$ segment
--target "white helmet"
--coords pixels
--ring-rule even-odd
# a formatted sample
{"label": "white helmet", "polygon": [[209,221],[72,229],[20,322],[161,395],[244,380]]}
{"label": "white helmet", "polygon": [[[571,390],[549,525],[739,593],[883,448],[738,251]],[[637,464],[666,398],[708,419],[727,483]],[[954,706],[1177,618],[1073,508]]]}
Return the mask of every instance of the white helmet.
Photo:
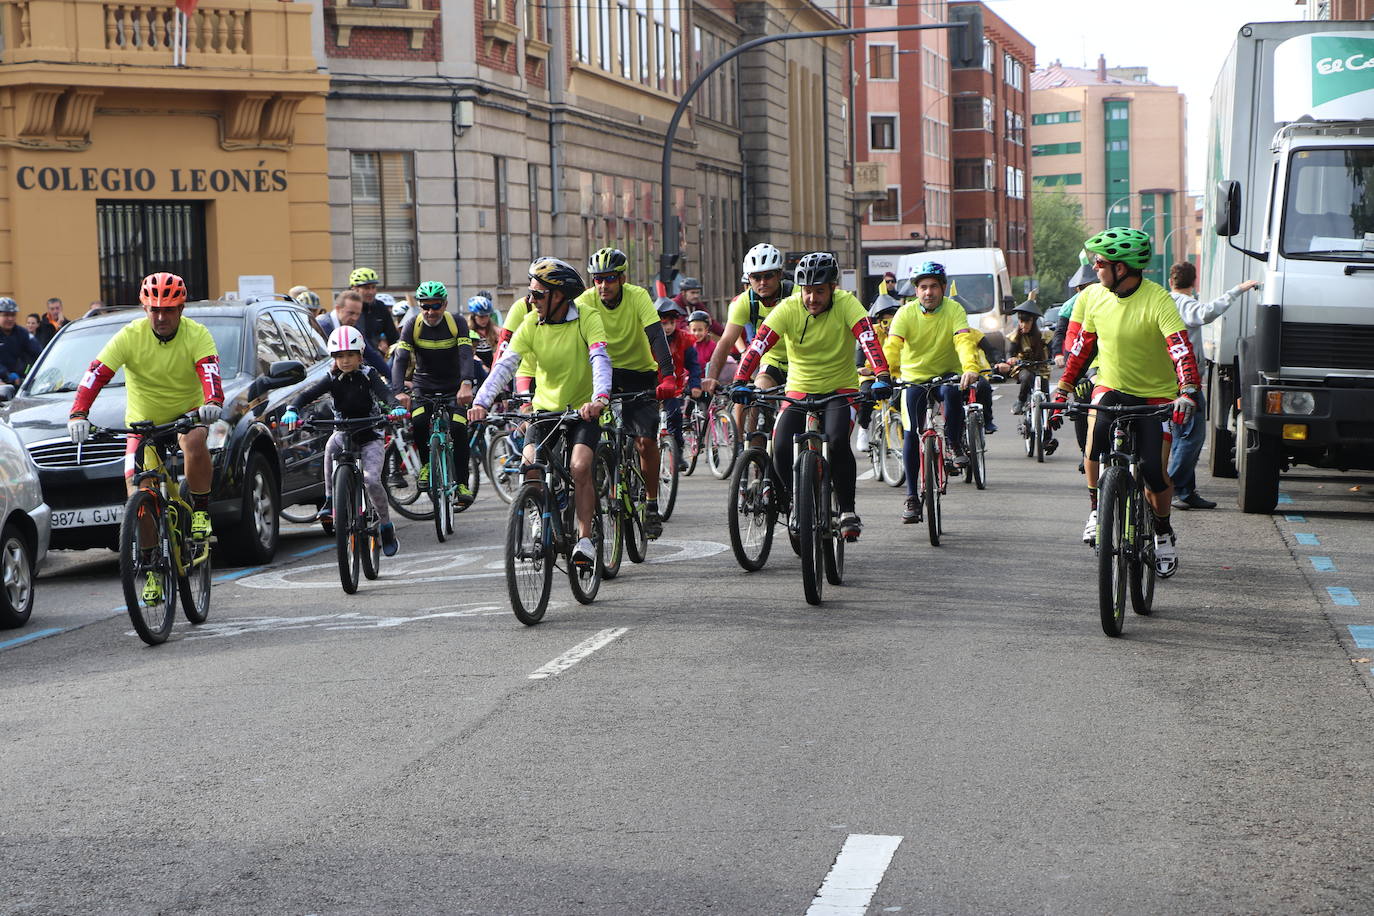
{"label": "white helmet", "polygon": [[770,244],[760,243],[751,248],[744,258],[742,271],[746,280],[752,274],[756,273],[783,269],[783,257],[779,249]]}
{"label": "white helmet", "polygon": [[391,310],[394,321],[399,324],[404,321],[409,311],[409,305],[404,301],[398,301],[393,305]]}
{"label": "white helmet", "polygon": [[390,308],[395,305],[396,301],[394,297],[390,294],[380,292],[376,294],[375,299],[386,307]]}
{"label": "white helmet", "polygon": [[356,328],[349,326],[340,326],[331,333],[327,345],[328,351],[332,354],[353,351],[363,353],[365,345],[363,335]]}

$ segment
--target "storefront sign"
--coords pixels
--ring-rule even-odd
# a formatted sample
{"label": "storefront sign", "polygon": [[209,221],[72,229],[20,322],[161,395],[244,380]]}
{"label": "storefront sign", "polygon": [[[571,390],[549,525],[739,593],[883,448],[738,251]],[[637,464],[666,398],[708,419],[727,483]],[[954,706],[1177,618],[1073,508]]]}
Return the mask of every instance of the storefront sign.
{"label": "storefront sign", "polygon": [[172,193],[265,193],[284,192],[289,188],[286,169],[218,169],[174,168],[157,171],[147,168],[118,168],[30,166],[26,165],[15,170],[16,181],[20,189],[48,191]]}

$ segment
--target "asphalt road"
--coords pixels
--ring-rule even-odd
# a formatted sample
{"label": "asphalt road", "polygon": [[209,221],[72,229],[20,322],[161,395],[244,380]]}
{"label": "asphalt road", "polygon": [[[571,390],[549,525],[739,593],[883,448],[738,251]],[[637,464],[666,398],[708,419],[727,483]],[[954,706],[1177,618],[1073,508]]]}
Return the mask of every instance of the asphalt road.
{"label": "asphalt road", "polygon": [[698,471],[646,566],[627,565],[590,608],[575,604],[560,577],[544,624],[526,629],[509,614],[499,565],[503,507],[488,494],[460,518],[456,544],[438,545],[426,523],[401,522],[402,553],[352,597],[341,593],[326,539],[306,530],[289,533],[273,568],[221,571],[207,625],[180,624],[168,645],[144,648],[123,616],[113,554],[55,555],[40,581],[38,604],[27,630],[0,634],[0,913],[991,913],[1370,912],[1374,755],[1371,481],[1323,473],[1287,478],[1279,516],[1245,516],[1233,508],[1233,481],[1202,481],[1221,509],[1179,514],[1181,572],[1159,587],[1154,617],[1130,616],[1123,640],[1104,637],[1097,616],[1092,553],[1077,541],[1087,504],[1070,446],[1040,466],[1023,458],[1002,398],[986,492],[952,483],[942,547],[930,547],[923,527],[900,525],[900,493],[870,479],[858,485],[866,532],[848,554],[848,581],[816,609],[802,602],[798,562],[780,540],[765,571],[747,575],[733,563],[724,526],[725,485]]}

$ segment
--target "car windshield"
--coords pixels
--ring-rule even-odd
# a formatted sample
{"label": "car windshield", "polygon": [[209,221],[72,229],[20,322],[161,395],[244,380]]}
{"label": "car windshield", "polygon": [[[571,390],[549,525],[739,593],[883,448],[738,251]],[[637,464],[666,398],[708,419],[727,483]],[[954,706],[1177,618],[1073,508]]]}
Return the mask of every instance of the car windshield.
{"label": "car windshield", "polygon": [[1299,150],[1293,153],[1283,225],[1282,252],[1288,258],[1351,261],[1374,260],[1374,198],[1369,192],[1374,180],[1374,150],[1360,148]]}
{"label": "car windshield", "polygon": [[969,314],[991,311],[996,305],[994,292],[995,287],[993,274],[949,274],[949,296],[962,305]]}
{"label": "car windshield", "polygon": [[[74,391],[91,363],[120,326],[102,324],[83,327],[77,324],[64,331],[44,353],[26,380],[24,394],[38,395]],[[225,316],[195,319],[211,332],[218,350],[222,377],[231,378],[239,373],[242,338],[242,320]],[[121,368],[105,387],[121,387],[124,383],[124,374]]]}

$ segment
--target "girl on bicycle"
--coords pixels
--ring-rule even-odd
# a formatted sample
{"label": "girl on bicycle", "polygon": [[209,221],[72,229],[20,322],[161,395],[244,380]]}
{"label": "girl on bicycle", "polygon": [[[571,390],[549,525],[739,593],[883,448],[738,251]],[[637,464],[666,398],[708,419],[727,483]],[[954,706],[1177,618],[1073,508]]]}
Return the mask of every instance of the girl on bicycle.
{"label": "girl on bicycle", "polygon": [[[290,431],[301,427],[300,412],[305,406],[326,395],[332,396],[335,416],[340,419],[357,419],[374,415],[378,401],[389,406],[391,418],[403,418],[407,411],[399,405],[383,377],[369,366],[363,365],[364,337],[355,327],[343,326],[332,331],[327,346],[335,364],[331,370],[299,391],[280,420]],[[325,499],[317,517],[328,534],[333,529],[332,484],[334,459],[343,449],[345,435],[352,435],[360,454],[365,486],[371,503],[378,512],[384,555],[395,556],[399,548],[381,479],[383,460],[383,438],[375,428],[352,432],[334,431],[327,444],[325,454]]]}
{"label": "girl on bicycle", "polygon": [[481,364],[482,368],[479,372],[478,384],[483,381],[493,362],[495,351],[500,338],[501,330],[500,317],[496,312],[490,297],[480,294],[470,298],[467,302],[467,306],[469,328],[473,338],[474,356]]}
{"label": "girl on bicycle", "polygon": [[[865,396],[857,409],[856,420],[858,431],[856,447],[861,452],[866,452],[869,446],[869,427],[875,406],[867,397],[873,386],[874,374],[872,364],[862,346],[856,345],[855,361],[862,379],[860,388]],[[886,293],[880,293],[869,309],[869,316],[879,348],[884,346],[892,319],[903,304]]]}

